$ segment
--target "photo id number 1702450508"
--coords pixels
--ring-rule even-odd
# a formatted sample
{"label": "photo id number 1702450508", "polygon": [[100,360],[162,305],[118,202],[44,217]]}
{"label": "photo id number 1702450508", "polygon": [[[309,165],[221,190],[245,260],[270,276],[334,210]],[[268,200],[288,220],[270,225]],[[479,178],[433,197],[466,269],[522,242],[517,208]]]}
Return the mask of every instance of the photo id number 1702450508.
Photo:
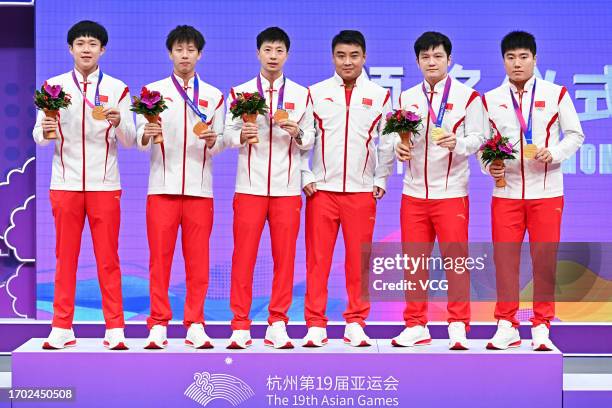
{"label": "photo id number 1702450508", "polygon": [[41,401],[45,400],[50,401],[70,401],[75,399],[75,390],[71,388],[33,388],[13,388],[0,390],[0,401]]}

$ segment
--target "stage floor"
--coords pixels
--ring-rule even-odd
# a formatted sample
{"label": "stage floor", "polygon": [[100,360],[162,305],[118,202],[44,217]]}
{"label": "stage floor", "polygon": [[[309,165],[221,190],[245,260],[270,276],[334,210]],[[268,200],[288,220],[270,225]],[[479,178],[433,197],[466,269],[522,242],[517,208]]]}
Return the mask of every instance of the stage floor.
{"label": "stage floor", "polygon": [[[214,406],[274,407],[280,406],[408,406],[447,407],[450,400],[455,407],[496,407],[537,406],[541,408],[560,408],[562,403],[563,359],[561,351],[533,352],[529,346],[530,340],[525,340],[520,348],[501,351],[485,350],[487,340],[473,340],[469,351],[449,351],[446,340],[434,340],[431,346],[404,348],[392,347],[388,339],[374,341],[372,347],[356,348],[343,344],[341,340],[331,339],[327,346],[320,348],[304,348],[299,346],[291,350],[277,350],[264,346],[262,339],[255,339],[253,346],[245,350],[225,350],[226,339],[216,340],[214,349],[195,350],[184,345],[182,339],[170,339],[168,348],[163,350],[144,350],[145,339],[132,339],[129,344],[132,348],[126,351],[110,351],[103,348],[100,339],[79,339],[76,347],[50,351],[40,348],[44,340],[36,337],[12,353],[12,388],[53,386],[72,390],[74,396],[70,406],[104,407],[120,402],[134,406],[171,406],[175,407]],[[513,384],[520,392],[508,394],[508,384]],[[27,407],[38,405],[28,401]]]}
{"label": "stage floor", "polygon": [[[0,394],[10,387],[40,387],[64,384],[75,391],[77,398],[69,405],[92,407],[108,404],[102,385],[118,400],[135,405],[197,406],[196,374],[213,382],[223,378],[242,383],[252,394],[244,395],[244,403],[238,405],[248,407],[295,406],[322,406],[324,397],[333,406],[356,406],[367,397],[384,398],[370,401],[411,406],[418,403],[424,406],[486,407],[534,406],[564,408],[609,408],[612,404],[612,357],[563,357],[558,350],[549,353],[533,352],[529,346],[530,339],[524,339],[521,348],[502,351],[485,350],[486,340],[472,340],[468,351],[448,351],[445,340],[434,340],[431,346],[408,348],[391,347],[388,339],[377,339],[370,348],[352,348],[333,338],[326,347],[314,349],[298,346],[292,350],[277,350],[264,346],[262,339],[254,339],[254,345],[246,350],[226,350],[227,339],[214,339],[215,349],[195,350],[184,345],[183,339],[171,338],[166,350],[144,350],[145,338],[128,339],[131,349],[126,351],[104,350],[100,339],[80,338],[76,347],[51,351],[40,349],[44,339],[36,338],[19,347],[12,356],[0,356]],[[156,390],[163,386],[166,397],[156,397],[155,401],[146,400],[147,390],[152,385],[133,380],[137,377],[147,378],[155,383]],[[364,391],[336,390],[330,395],[325,382],[337,388],[343,379],[362,384]],[[202,406],[219,407],[233,406],[218,393]],[[518,392],[504,399],[504,391],[495,387],[508,380]],[[13,402],[12,408],[38,406],[36,402]],[[109,368],[113,367],[112,378],[103,379]],[[0,399],[0,408],[12,406]],[[548,395],[543,401],[537,399],[543,394]],[[382,389],[376,390],[376,380]],[[48,402],[41,402],[40,406],[48,406]],[[308,377],[312,388],[308,389]]]}
{"label": "stage floor", "polygon": [[58,350],[43,350],[42,345],[46,339],[38,338],[29,341],[14,351],[14,353],[28,352],[33,353],[110,353],[121,354],[142,353],[149,354],[162,353],[235,354],[261,353],[272,354],[366,354],[377,353],[400,354],[447,354],[451,355],[470,354],[497,354],[526,355],[560,354],[559,349],[549,352],[533,352],[530,345],[530,339],[523,339],[521,347],[505,350],[486,350],[487,340],[469,340],[470,349],[457,351],[448,349],[448,342],[444,340],[433,340],[431,345],[415,347],[392,347],[390,339],[372,339],[373,345],[369,347],[354,347],[344,344],[342,340],[336,339],[330,339],[327,346],[316,348],[302,347],[302,339],[293,339],[295,347],[294,349],[274,349],[264,345],[263,339],[253,339],[253,345],[247,349],[241,350],[233,350],[224,348],[228,343],[228,339],[213,339],[214,349],[194,349],[185,345],[184,339],[168,338],[168,348],[161,350],[145,350],[146,339],[127,339],[129,350],[106,350],[102,344],[102,339],[77,339],[77,346]]}

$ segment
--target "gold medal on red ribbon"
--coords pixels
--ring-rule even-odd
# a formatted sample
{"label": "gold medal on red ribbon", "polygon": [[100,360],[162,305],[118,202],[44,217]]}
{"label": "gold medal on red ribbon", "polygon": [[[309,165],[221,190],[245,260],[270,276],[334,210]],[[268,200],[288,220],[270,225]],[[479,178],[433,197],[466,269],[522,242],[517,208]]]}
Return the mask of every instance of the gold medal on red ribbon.
{"label": "gold medal on red ribbon", "polygon": [[274,114],[274,120],[278,122],[283,121],[285,121],[289,119],[289,115],[287,111],[283,109],[277,109],[275,113]]}
{"label": "gold medal on red ribbon", "polygon": [[97,105],[99,106],[95,106],[92,110],[92,117],[96,120],[106,120],[106,116],[103,111],[104,111],[104,107],[101,105]]}
{"label": "gold medal on red ribbon", "polygon": [[534,144],[527,144],[523,146],[523,157],[527,159],[534,159],[536,155],[538,149],[536,145]]}
{"label": "gold medal on red ribbon", "polygon": [[204,122],[200,121],[196,123],[193,128],[193,132],[198,136],[203,132],[207,130],[208,129],[208,125]]}

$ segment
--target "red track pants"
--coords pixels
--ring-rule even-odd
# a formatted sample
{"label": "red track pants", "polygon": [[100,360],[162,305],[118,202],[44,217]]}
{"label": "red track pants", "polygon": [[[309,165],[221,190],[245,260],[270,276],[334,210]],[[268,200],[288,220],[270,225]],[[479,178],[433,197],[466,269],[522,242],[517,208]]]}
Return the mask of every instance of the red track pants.
{"label": "red track pants", "polygon": [[150,253],[150,283],[151,313],[147,321],[149,329],[154,325],[166,325],[173,318],[168,293],[172,263],[179,226],[182,230],[182,249],[185,261],[186,285],[186,294],[183,323],[187,328],[193,323],[204,323],[204,304],[209,282],[209,240],[213,223],[213,199],[200,197],[177,195],[148,195],[146,213],[147,221],[147,231]]}
{"label": "red track pants", "polygon": [[74,313],[77,269],[85,217],[88,219],[92,237],[102,298],[102,308],[107,329],[124,327],[124,320],[122,304],[121,275],[118,251],[118,241],[120,221],[120,203],[121,191],[95,191],[89,192],[50,190],[50,198],[56,233],[56,263],[53,327],[68,329],[72,327]]}
{"label": "red track pants", "polygon": [[328,319],[325,314],[328,296],[328,282],[336,239],[340,226],[343,233],[345,248],[345,273],[348,304],[343,316],[347,323],[356,322],[363,326],[370,310],[370,305],[367,295],[367,273],[362,273],[362,244],[371,245],[376,213],[376,201],[371,192],[355,193],[340,193],[319,191],[307,199],[306,214],[306,247],[307,269],[307,286],[305,298],[305,318],[308,327],[326,327]]}
{"label": "red track pants", "polygon": [[302,200],[300,196],[270,197],[236,193],[233,201],[234,215],[233,231],[234,235],[234,249],[232,261],[230,307],[234,315],[231,325],[233,330],[249,330],[251,323],[249,317],[252,301],[253,276],[262,232],[267,219],[271,236],[272,256],[274,263],[274,274],[269,309],[268,324],[278,321],[288,322],[287,314],[292,301],[294,269],[297,237],[299,232]]}
{"label": "red track pants", "polygon": [[[422,256],[429,257],[432,251],[434,242],[437,236],[443,258],[468,257],[468,247],[469,202],[468,197],[441,199],[422,199],[403,195],[400,210],[402,240],[405,244],[405,252],[410,256]],[[446,277],[448,281],[447,305],[448,315],[448,322],[464,322],[469,329],[470,311],[469,295],[470,287],[470,275],[468,271],[446,270]],[[428,306],[427,292],[422,290],[418,280],[426,281],[429,277],[429,272],[427,268],[419,268],[413,275],[407,275],[407,279],[417,282],[416,290],[405,293],[407,301],[404,313],[404,320],[407,327],[422,326],[428,323],[427,313]]]}
{"label": "red track pants", "polygon": [[544,323],[548,326],[554,317],[554,292],[558,245],[564,201],[562,196],[553,198],[524,200],[493,197],[491,210],[494,251],[496,270],[497,302],[495,310],[495,318],[511,321],[515,327],[519,325],[516,315],[519,307],[519,272],[521,244],[527,231],[529,236],[533,273],[533,308],[534,316],[531,320],[534,326]]}

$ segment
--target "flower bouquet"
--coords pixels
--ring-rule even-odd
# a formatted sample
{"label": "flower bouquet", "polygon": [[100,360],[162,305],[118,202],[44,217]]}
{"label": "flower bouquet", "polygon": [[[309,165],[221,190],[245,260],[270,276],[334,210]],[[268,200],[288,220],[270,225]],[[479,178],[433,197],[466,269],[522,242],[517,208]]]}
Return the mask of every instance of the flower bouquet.
{"label": "flower bouquet", "polygon": [[401,139],[401,143],[405,146],[409,148],[412,146],[410,141],[412,134],[418,133],[418,131],[421,127],[422,122],[422,118],[414,112],[400,109],[387,113],[385,126],[383,130],[383,134],[398,133]]}
{"label": "flower bouquet", "polygon": [[[162,95],[157,91],[150,91],[144,86],[141,91],[140,97],[134,96],[130,110],[139,114],[143,114],[149,123],[157,123],[162,112],[168,108]],[[156,144],[163,142],[163,135],[154,136],[153,142]]]}
{"label": "flower bouquet", "polygon": [[[46,117],[57,118],[60,109],[66,109],[71,103],[71,97],[69,94],[65,93],[61,85],[50,85],[45,81],[40,90],[35,90],[34,102],[37,107],[43,111]],[[43,135],[47,139],[57,139],[57,135],[55,131],[51,131]]]}
{"label": "flower bouquet", "polygon": [[[265,99],[257,92],[251,93],[245,92],[243,93],[238,93],[235,100],[230,105],[230,111],[235,119],[239,117],[246,123],[256,123],[257,115],[261,114],[264,115],[268,113],[268,108]],[[258,139],[254,139],[248,143],[258,143]]]}
{"label": "flower bouquet", "polygon": [[[507,137],[503,137],[498,133],[486,141],[480,148],[481,160],[486,166],[493,163],[504,167],[504,160],[511,160],[515,159],[514,154],[517,152],[509,141]],[[506,185],[505,177],[503,177],[496,180],[496,187],[505,187]]]}

